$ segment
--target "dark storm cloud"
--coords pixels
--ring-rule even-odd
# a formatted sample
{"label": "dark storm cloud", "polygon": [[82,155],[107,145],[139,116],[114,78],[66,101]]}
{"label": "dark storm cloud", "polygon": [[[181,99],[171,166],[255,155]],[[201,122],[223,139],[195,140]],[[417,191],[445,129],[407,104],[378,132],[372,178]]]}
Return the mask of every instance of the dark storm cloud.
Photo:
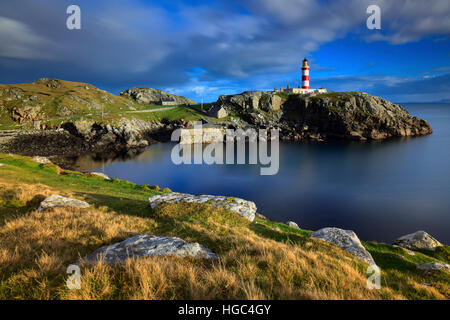
{"label": "dark storm cloud", "polygon": [[[427,5],[401,1],[338,0],[329,2],[317,0],[269,0],[194,2],[159,3],[155,1],[122,1],[114,0],[82,1],[19,0],[0,2],[0,83],[31,81],[42,76],[89,82],[107,89],[122,89],[136,85],[148,85],[159,87],[185,88],[193,92],[212,92],[205,86],[228,90],[241,86],[257,85],[272,87],[269,77],[276,74],[290,73],[298,68],[299,59],[319,49],[321,45],[343,37],[349,33],[355,33],[371,41],[379,39],[397,43],[407,42],[432,34],[449,35],[448,19],[441,19],[445,14],[449,15],[448,1],[428,1]],[[382,35],[367,37],[365,27],[367,4],[379,3],[383,12],[383,22],[389,29]],[[65,28],[66,7],[74,3],[82,8],[82,30],[70,31]],[[194,75],[190,73],[198,67],[205,71]],[[236,81],[223,83],[226,79]],[[435,18],[435,24],[429,24]]]}

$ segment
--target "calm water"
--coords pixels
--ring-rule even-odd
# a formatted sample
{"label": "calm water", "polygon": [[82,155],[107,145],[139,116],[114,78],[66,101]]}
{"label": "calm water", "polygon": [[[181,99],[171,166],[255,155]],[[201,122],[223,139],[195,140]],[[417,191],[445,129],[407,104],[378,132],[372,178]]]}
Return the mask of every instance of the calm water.
{"label": "calm water", "polygon": [[281,143],[280,148],[280,170],[276,176],[259,176],[259,166],[237,165],[173,165],[169,155],[174,144],[160,144],[149,147],[145,152],[130,160],[110,160],[105,163],[86,157],[80,158],[77,163],[80,169],[103,171],[111,177],[129,180],[139,184],[155,184],[181,192],[236,196],[254,201],[259,212],[274,220],[281,221],[292,220],[297,222],[301,228],[316,230],[323,227],[332,226],[354,230],[361,239],[390,242],[400,235],[424,229],[442,242],[450,245],[450,104],[412,104],[403,106],[412,114],[428,120],[435,131],[431,136],[390,140],[384,142],[362,143],[336,141],[324,143],[307,143],[301,144]]}

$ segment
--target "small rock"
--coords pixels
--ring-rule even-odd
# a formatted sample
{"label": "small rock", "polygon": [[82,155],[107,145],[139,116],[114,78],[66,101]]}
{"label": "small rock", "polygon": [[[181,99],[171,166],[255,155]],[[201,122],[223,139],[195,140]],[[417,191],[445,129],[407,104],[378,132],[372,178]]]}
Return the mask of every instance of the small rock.
{"label": "small rock", "polygon": [[161,255],[172,255],[180,257],[186,257],[190,256],[195,258],[214,259],[218,257],[209,249],[204,247],[197,243],[189,243],[177,237],[169,237],[157,236],[145,234],[141,234],[132,237],[120,242],[107,246],[102,247],[78,261],[77,264],[81,262],[93,262],[102,261],[105,263],[120,263],[125,261],[129,258],[137,258]]}
{"label": "small rock", "polygon": [[363,247],[358,237],[353,231],[349,230],[345,230],[337,228],[323,228],[311,234],[310,237],[321,239],[321,240],[333,243],[355,255],[360,259],[370,265],[374,265],[376,264],[373,258],[369,252]]}
{"label": "small rock", "polygon": [[41,211],[49,208],[60,207],[67,207],[86,208],[90,206],[89,204],[83,201],[66,197],[65,197],[58,195],[51,195],[41,202],[39,207],[37,211]]}
{"label": "small rock", "polygon": [[4,166],[4,164],[2,163],[0,163],[0,167]]}
{"label": "small rock", "polygon": [[443,245],[425,231],[417,231],[417,232],[406,235],[399,238],[395,240],[394,244],[408,249],[415,250],[420,249],[435,250],[435,248]]}
{"label": "small rock", "polygon": [[48,158],[39,156],[36,156],[32,158],[32,162],[33,161],[37,163],[43,164],[47,164],[52,163]]}
{"label": "small rock", "polygon": [[178,203],[182,201],[193,203],[203,203],[208,202],[208,204],[215,207],[222,208],[233,211],[237,213],[245,218],[250,221],[254,220],[256,213],[256,206],[254,202],[245,200],[240,198],[220,196],[206,195],[195,195],[172,192],[172,193],[163,194],[150,197],[149,201],[152,208],[158,207],[157,206],[162,203]]}
{"label": "small rock", "polygon": [[279,232],[282,230],[278,227],[274,227],[274,230]]}
{"label": "small rock", "polygon": [[428,263],[420,264],[416,266],[417,269],[429,272],[429,271],[444,270],[450,270],[450,265],[442,262],[430,262]]}
{"label": "small rock", "polygon": [[415,255],[415,252],[410,250],[397,245],[393,245],[393,247],[399,248],[403,250],[408,254],[411,255]]}
{"label": "small rock", "polygon": [[94,176],[100,177],[105,179],[106,180],[110,180],[109,176],[106,175],[106,174],[99,172],[90,172],[89,175]]}
{"label": "small rock", "polygon": [[296,223],[292,221],[287,221],[286,224],[291,227],[296,229],[300,229],[297,223]]}

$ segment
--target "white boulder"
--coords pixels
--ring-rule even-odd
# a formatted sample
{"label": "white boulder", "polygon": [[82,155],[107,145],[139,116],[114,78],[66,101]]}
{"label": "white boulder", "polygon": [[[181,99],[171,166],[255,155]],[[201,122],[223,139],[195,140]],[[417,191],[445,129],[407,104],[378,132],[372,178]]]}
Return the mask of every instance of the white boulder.
{"label": "white boulder", "polygon": [[52,163],[48,158],[39,156],[35,156],[32,158],[32,162],[33,161],[40,164],[47,164]]}
{"label": "white boulder", "polygon": [[107,246],[102,247],[78,261],[77,263],[90,263],[100,261],[104,263],[120,263],[125,261],[130,258],[138,258],[163,255],[171,255],[181,257],[189,257],[211,259],[217,259],[217,256],[210,250],[197,243],[189,243],[177,237],[171,237],[157,236],[145,234],[141,234],[132,237],[120,242]]}
{"label": "white boulder", "polygon": [[343,249],[348,251],[356,256],[361,260],[371,265],[375,265],[376,264],[373,258],[369,252],[363,247],[360,241],[354,231],[348,230],[338,229],[340,228],[327,227],[329,228],[323,228],[311,234],[310,237],[321,239],[321,240],[333,243],[337,245]]}
{"label": "white boulder", "polygon": [[42,201],[37,211],[41,211],[49,208],[60,207],[67,207],[86,208],[90,206],[87,202],[58,195],[51,195]]}
{"label": "white boulder", "polygon": [[417,269],[429,272],[429,271],[444,270],[450,270],[450,265],[442,262],[431,262],[422,264],[416,266]]}
{"label": "white boulder", "polygon": [[100,177],[106,180],[110,180],[110,177],[103,173],[99,172],[90,172],[89,175],[93,176]]}
{"label": "white boulder", "polygon": [[297,223],[296,223],[292,221],[287,221],[286,224],[287,225],[290,227],[297,229],[301,229],[300,228]]}
{"label": "white boulder", "polygon": [[422,249],[433,250],[437,247],[443,245],[425,231],[417,231],[417,232],[405,235],[397,239],[393,244],[409,249],[413,250]]}

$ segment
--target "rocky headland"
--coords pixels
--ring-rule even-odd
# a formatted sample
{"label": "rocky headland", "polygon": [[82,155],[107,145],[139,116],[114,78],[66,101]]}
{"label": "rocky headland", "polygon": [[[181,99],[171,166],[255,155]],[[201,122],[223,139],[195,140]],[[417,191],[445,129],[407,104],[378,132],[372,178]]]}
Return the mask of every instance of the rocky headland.
{"label": "rocky headland", "polygon": [[394,137],[424,135],[432,133],[432,129],[427,121],[410,115],[405,109],[382,98],[359,92],[345,92],[308,95],[289,94],[278,92],[269,93],[258,91],[250,91],[235,95],[221,95],[215,105],[222,107],[230,114],[235,114],[246,122],[240,125],[261,128],[280,128],[281,139],[298,141],[307,139],[322,140],[329,138],[337,138],[363,141],[368,140],[379,140]]}
{"label": "rocky headland", "polygon": [[[73,156],[95,152],[121,152],[145,147],[152,143],[169,141],[174,129],[191,127],[193,122],[182,119],[183,114],[167,119],[149,119],[136,116],[155,112],[148,107],[155,104],[166,110],[172,106],[183,108],[191,108],[195,101],[156,89],[142,87],[134,88],[121,92],[121,96],[116,96],[87,84],[44,78],[29,84],[0,86],[0,125],[6,126],[9,130],[0,130],[0,151],[26,155],[48,155]],[[211,107],[225,110],[229,117],[222,119],[214,119],[199,110],[189,109],[188,114],[195,114],[195,119],[211,123],[217,128],[232,128],[279,129],[281,140],[300,141],[311,140],[344,139],[362,141],[387,139],[385,138],[424,135],[432,133],[432,129],[428,122],[411,115],[399,105],[390,102],[381,98],[358,92],[345,92],[308,95],[289,94],[282,92],[247,91],[240,94],[221,96]],[[102,118],[105,112],[109,117]]]}

